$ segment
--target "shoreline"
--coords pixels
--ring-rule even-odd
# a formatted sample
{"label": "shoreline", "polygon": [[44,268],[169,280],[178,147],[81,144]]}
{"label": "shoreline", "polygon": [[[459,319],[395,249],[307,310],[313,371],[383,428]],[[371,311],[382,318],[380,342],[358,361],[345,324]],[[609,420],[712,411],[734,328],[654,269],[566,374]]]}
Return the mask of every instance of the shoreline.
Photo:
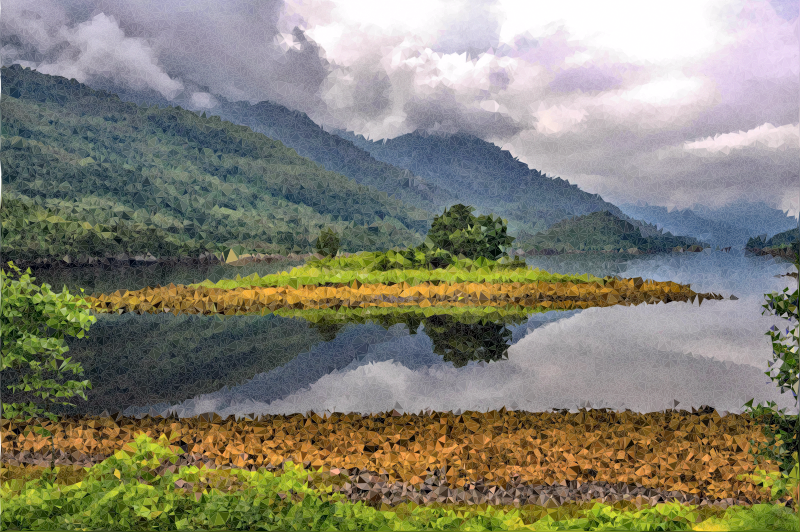
{"label": "shoreline", "polygon": [[[27,268],[73,268],[107,266],[105,267],[116,267],[152,265],[166,265],[170,266],[183,265],[192,266],[216,264],[238,266],[254,263],[264,263],[304,261],[310,258],[322,258],[322,255],[313,253],[301,254],[291,253],[287,255],[269,254],[244,255],[233,260],[226,260],[223,254],[213,254],[209,252],[195,257],[177,257],[157,258],[150,255],[131,255],[123,254],[111,257],[95,257],[81,256],[74,258],[67,256],[63,258],[43,258],[32,260],[13,260],[14,264],[23,271]],[[8,259],[2,258],[2,263],[7,265]]]}

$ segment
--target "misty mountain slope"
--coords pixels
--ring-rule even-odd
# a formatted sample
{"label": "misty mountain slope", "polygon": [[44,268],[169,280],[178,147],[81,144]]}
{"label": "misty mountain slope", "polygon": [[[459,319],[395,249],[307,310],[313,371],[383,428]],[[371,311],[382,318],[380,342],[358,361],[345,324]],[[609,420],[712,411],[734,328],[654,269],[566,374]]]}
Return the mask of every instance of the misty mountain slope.
{"label": "misty mountain slope", "polygon": [[596,195],[587,193],[559,178],[549,178],[513,157],[509,152],[473,136],[461,134],[449,135],[437,135],[415,132],[384,141],[371,141],[353,133],[337,130],[336,134],[352,142],[379,160],[406,169],[457,196],[459,202],[476,206],[479,214],[491,212],[508,219],[510,229],[534,233],[568,217],[606,210],[618,216],[625,216],[619,209]]}
{"label": "misty mountain slope", "polygon": [[[213,95],[218,105],[205,111],[206,116],[217,116],[238,125],[243,125],[276,140],[293,149],[300,155],[322,165],[326,170],[342,174],[365,186],[372,186],[408,204],[432,213],[430,217],[457,202],[455,196],[408,171],[377,160],[364,150],[347,140],[327,132],[315,123],[304,113],[267,101],[252,104],[243,101],[231,102],[218,95]],[[180,104],[192,107],[190,99],[185,95],[179,95],[172,103],[155,90],[136,90],[105,80],[96,80],[91,86],[119,95],[122,100],[145,106],[155,105],[166,107]]]}
{"label": "misty mountain slope", "polygon": [[[628,217],[614,205],[593,194],[588,194],[560,179],[551,179],[531,170],[505,150],[475,137],[459,135],[447,139],[440,137],[423,138],[404,136],[420,141],[413,151],[423,152],[424,165],[412,165],[414,157],[404,156],[405,142],[394,139],[385,144],[368,142],[362,137],[340,130],[325,131],[305,114],[271,102],[262,102],[252,105],[246,101],[231,102],[222,96],[209,93],[214,104],[206,112],[249,127],[283,143],[329,170],[334,170],[354,179],[360,184],[372,186],[411,204],[436,213],[456,203],[472,204],[480,214],[494,213],[508,219],[509,233],[513,235],[521,230],[536,232],[570,216],[607,209],[637,226],[645,236],[661,234],[655,226]],[[165,105],[166,100],[155,94],[144,95],[122,91],[124,98],[147,104]],[[192,106],[188,90],[175,98]],[[416,175],[419,168],[426,171],[424,178]],[[198,87],[192,90],[208,92],[208,87]],[[521,195],[520,187],[528,187]],[[375,158],[368,150],[377,152]]]}
{"label": "misty mountain slope", "polygon": [[689,246],[702,244],[695,239],[658,232],[643,231],[641,226],[638,226],[607,211],[601,211],[575,217],[557,222],[543,232],[522,237],[515,245],[526,251],[534,251],[553,250],[558,252],[581,251],[617,251],[635,248],[640,252],[667,252],[676,247],[688,248]]}
{"label": "misty mountain slope", "polygon": [[696,205],[690,208],[699,215],[705,218],[745,229],[749,235],[772,235],[789,230],[797,226],[797,218],[788,215],[783,211],[769,206],[762,202],[750,202],[741,200],[719,208],[712,208],[702,205]]}
{"label": "misty mountain slope", "polygon": [[343,250],[383,249],[420,243],[429,226],[430,213],[388,197],[385,193],[323,168],[279,142],[247,128],[177,108],[141,107],[74,81],[15,66],[2,69],[2,143],[3,193],[20,201],[10,206],[27,216],[25,223],[17,223],[3,204],[3,255],[32,258],[103,251],[174,256],[238,246],[267,253],[311,250],[311,242],[327,224],[343,235]]}
{"label": "misty mountain slope", "polygon": [[650,222],[671,233],[685,235],[700,239],[711,244],[723,247],[734,246],[738,247],[744,244],[749,236],[746,229],[730,225],[723,222],[709,220],[698,215],[689,209],[668,211],[666,207],[647,205],[621,204],[620,209],[628,216]]}

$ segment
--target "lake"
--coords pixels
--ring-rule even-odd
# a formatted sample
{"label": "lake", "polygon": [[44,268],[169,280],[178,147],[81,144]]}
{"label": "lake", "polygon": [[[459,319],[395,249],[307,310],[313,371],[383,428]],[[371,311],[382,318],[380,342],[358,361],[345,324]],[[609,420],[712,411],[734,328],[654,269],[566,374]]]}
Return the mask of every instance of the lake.
{"label": "lake", "polygon": [[[707,252],[660,255],[573,255],[528,257],[528,265],[554,272],[633,277],[690,284],[694,291],[721,293],[726,300],[550,311],[502,320],[470,322],[453,316],[403,317],[395,320],[359,323],[312,323],[303,319],[277,316],[236,316],[100,314],[85,339],[68,338],[69,355],[82,364],[94,388],[86,392],[89,399],[71,398],[76,407],[54,407],[58,414],[91,414],[119,410],[128,415],[177,413],[182,418],[212,411],[222,416],[338,412],[378,413],[396,409],[402,412],[512,409],[539,411],[551,409],[608,408],[648,412],[672,408],[678,400],[678,409],[710,405],[721,411],[740,413],[746,400],[773,401],[791,413],[798,412],[791,393],[781,394],[765,374],[773,354],[767,331],[772,324],[786,327],[786,322],[761,313],[765,293],[798,286],[796,278],[775,276],[795,270],[787,260],[747,255],[742,250]],[[127,268],[110,272],[97,268],[33,271],[37,281],[74,289],[83,286],[88,294],[160,284],[183,283],[276,272],[299,263],[238,266],[221,265],[175,271],[161,265]]]}

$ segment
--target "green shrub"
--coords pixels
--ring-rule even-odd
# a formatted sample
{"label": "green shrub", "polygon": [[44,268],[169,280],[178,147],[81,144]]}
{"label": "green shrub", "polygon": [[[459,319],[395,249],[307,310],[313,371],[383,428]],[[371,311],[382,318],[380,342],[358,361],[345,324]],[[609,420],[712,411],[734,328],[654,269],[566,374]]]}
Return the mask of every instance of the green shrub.
{"label": "green shrub", "polygon": [[[60,293],[51,292],[49,284],[35,285],[29,268],[23,275],[13,262],[8,262],[9,272],[0,271],[2,279],[2,296],[0,318],[0,331],[2,338],[0,370],[18,370],[22,375],[22,383],[6,386],[13,391],[31,392],[52,403],[56,397],[70,397],[77,394],[86,400],[84,389],[92,387],[88,380],[80,381],[70,380],[60,385],[54,378],[42,379],[43,371],[58,375],[70,369],[73,374],[83,374],[83,369],[79,363],[73,363],[63,355],[70,349],[65,345],[64,334],[83,338],[91,323],[97,319],[89,313],[89,303],[81,297],[70,294],[66,288]],[[42,413],[52,420],[58,419],[31,400],[26,404],[4,402],[2,406],[4,418],[12,418],[25,414],[28,419]],[[60,404],[74,406],[70,403],[62,402]]]}
{"label": "green shrub", "polygon": [[[514,239],[507,234],[507,222],[490,214],[476,217],[472,213],[474,207],[457,204],[445,210],[443,214],[435,217],[424,244],[418,249],[434,251],[438,248],[454,256],[462,255],[467,258],[475,259],[481,257],[494,260],[500,258],[510,246]],[[446,256],[433,257],[433,261],[447,261]]]}
{"label": "green shrub", "polygon": [[[764,373],[779,386],[781,393],[790,390],[797,402],[800,377],[800,367],[798,353],[800,322],[798,311],[800,304],[800,290],[796,289],[790,296],[786,287],[781,293],[766,294],[767,303],[763,305],[764,311],[789,321],[789,325],[784,332],[774,325],[766,334],[771,337],[773,348],[773,361],[769,363],[771,369]],[[759,457],[777,461],[782,473],[786,474],[794,468],[800,448],[800,416],[786,415],[784,409],[776,410],[774,402],[770,401],[765,406],[759,405],[753,408],[752,399],[744,405],[750,415],[761,420],[763,432],[769,441],[752,447],[758,463]],[[796,269],[800,270],[800,254],[797,254],[794,262]]]}
{"label": "green shrub", "polygon": [[336,256],[339,250],[340,243],[340,239],[338,235],[331,227],[326,227],[320,234],[315,244],[315,250],[319,253],[328,257]]}

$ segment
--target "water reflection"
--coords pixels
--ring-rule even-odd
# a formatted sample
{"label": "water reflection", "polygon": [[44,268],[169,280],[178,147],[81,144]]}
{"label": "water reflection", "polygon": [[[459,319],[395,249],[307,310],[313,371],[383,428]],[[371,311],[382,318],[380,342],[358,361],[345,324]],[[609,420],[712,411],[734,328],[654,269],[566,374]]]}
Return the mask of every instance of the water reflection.
{"label": "water reflection", "polygon": [[[74,397],[75,408],[63,407],[63,413],[97,413],[119,409],[127,414],[164,412],[169,407],[184,417],[212,411],[222,415],[337,411],[376,412],[397,408],[408,411],[519,408],[538,412],[550,408],[575,408],[590,400],[592,406],[626,407],[642,412],[668,408],[676,398],[684,408],[706,404],[737,413],[746,399],[771,400],[796,412],[789,394],[781,395],[765,375],[772,348],[764,333],[776,320],[761,314],[764,293],[797,286],[797,279],[774,277],[794,269],[783,259],[749,256],[731,251],[660,256],[562,256],[529,258],[529,265],[555,272],[636,277],[690,284],[695,291],[735,294],[738,300],[611,307],[494,317],[395,309],[360,317],[334,311],[325,316],[243,316],[219,317],[160,314],[100,315],[84,340],[69,338],[70,354],[82,363],[94,388],[88,391],[89,402]],[[98,279],[93,286],[114,286],[120,279]],[[255,269],[230,267],[245,277]],[[210,277],[195,271],[186,282]],[[161,285],[176,281],[166,273]],[[125,287],[142,287],[131,282],[127,276]],[[10,383],[4,372],[3,385]]]}
{"label": "water reflection", "polygon": [[511,328],[527,322],[528,315],[544,311],[544,309],[521,309],[511,312],[488,312],[483,308],[469,308],[451,309],[432,307],[425,312],[417,308],[387,308],[377,313],[374,308],[367,312],[349,312],[344,320],[342,314],[334,312],[318,313],[311,325],[325,338],[332,340],[347,323],[375,323],[387,329],[399,324],[403,324],[412,335],[421,330],[431,340],[433,352],[441,357],[443,361],[452,363],[456,368],[465,366],[469,361],[481,361],[489,362],[501,360],[507,357],[508,348],[513,342],[513,332]]}
{"label": "water reflection", "polygon": [[[289,311],[278,314],[242,316],[167,314],[100,314],[85,338],[66,338],[70,356],[84,367],[83,378],[93,383],[85,398],[71,398],[74,407],[57,407],[59,413],[98,413],[161,403],[175,404],[197,396],[240,385],[259,375],[282,367],[302,354],[314,354],[303,359],[303,378],[283,381],[273,387],[271,398],[281,399],[338,368],[345,367],[372,346],[389,342],[400,336],[415,336],[421,329],[429,341],[417,348],[459,369],[471,361],[492,362],[506,358],[513,339],[512,328],[525,324],[530,309],[461,309],[404,307],[353,311]],[[6,387],[19,376],[12,370],[0,375],[3,400],[25,401],[25,394],[9,395]]]}

